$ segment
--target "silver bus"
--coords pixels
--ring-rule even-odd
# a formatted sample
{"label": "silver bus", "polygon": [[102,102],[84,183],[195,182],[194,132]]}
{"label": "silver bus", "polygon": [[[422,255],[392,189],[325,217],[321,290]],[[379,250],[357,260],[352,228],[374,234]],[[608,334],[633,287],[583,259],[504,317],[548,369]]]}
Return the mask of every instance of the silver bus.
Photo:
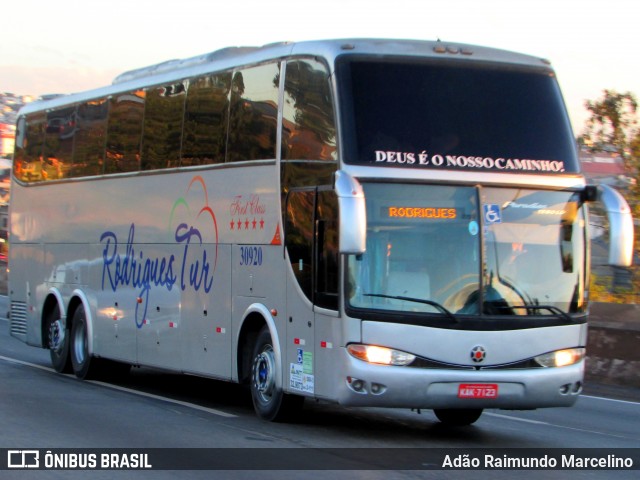
{"label": "silver bus", "polygon": [[283,420],[310,398],[347,405],[433,409],[441,422],[456,425],[472,424],[485,409],[530,409],[573,405],[582,389],[587,331],[589,256],[586,202],[602,200],[611,218],[611,264],[630,265],[634,230],[628,206],[615,190],[587,185],[580,169],[571,129],[554,72],[546,60],[494,49],[439,42],[351,39],[230,48],[183,60],[175,60],[124,73],[105,88],[35,102],[23,108],[18,119],[10,214],[10,334],[28,344],[49,349],[54,369],[84,378],[125,372],[132,366],[149,366],[249,385],[257,415],[268,420]]}

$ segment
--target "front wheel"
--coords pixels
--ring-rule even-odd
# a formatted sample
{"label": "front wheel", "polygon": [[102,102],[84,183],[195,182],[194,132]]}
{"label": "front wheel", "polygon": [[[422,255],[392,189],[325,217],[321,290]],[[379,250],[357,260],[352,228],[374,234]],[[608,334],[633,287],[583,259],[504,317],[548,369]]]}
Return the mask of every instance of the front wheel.
{"label": "front wheel", "polygon": [[437,418],[444,424],[448,426],[467,426],[472,424],[479,419],[484,409],[435,409],[434,412]]}
{"label": "front wheel", "polygon": [[295,413],[300,410],[304,401],[304,397],[286,394],[276,382],[277,366],[271,337],[269,329],[265,326],[260,332],[256,340],[251,368],[251,376],[250,387],[254,408],[259,417],[269,421],[283,421],[288,419]]}

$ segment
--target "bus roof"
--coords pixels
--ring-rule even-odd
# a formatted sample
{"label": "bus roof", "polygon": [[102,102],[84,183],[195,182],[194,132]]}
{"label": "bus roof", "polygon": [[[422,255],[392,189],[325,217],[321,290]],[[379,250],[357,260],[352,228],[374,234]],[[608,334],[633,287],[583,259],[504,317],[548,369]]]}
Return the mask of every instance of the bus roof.
{"label": "bus roof", "polygon": [[249,65],[292,56],[320,56],[332,61],[341,55],[385,55],[408,56],[426,58],[456,58],[463,61],[499,63],[544,68],[550,70],[550,61],[541,58],[488,47],[438,41],[379,39],[335,39],[298,42],[280,42],[257,47],[228,47],[208,53],[184,59],[175,59],[125,72],[116,77],[111,85],[79,93],[44,97],[23,107],[21,114],[48,109],[53,109],[71,104],[104,97],[122,92],[135,90],[185,79],[212,72],[228,70],[238,66]]}

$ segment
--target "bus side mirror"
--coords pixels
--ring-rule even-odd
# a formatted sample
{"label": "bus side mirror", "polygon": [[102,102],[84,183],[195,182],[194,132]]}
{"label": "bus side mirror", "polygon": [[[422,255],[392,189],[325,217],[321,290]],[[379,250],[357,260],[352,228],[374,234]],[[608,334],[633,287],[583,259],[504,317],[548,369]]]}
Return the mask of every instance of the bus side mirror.
{"label": "bus side mirror", "polygon": [[365,197],[362,187],[358,181],[347,173],[341,170],[335,172],[334,188],[338,198],[339,214],[339,251],[343,254],[363,254],[366,250],[366,214]]}
{"label": "bus side mirror", "polygon": [[634,227],[630,207],[622,195],[614,189],[606,185],[597,185],[597,200],[602,203],[606,212],[610,226],[609,251],[609,264],[613,266],[628,267],[632,265],[633,261],[634,235]]}

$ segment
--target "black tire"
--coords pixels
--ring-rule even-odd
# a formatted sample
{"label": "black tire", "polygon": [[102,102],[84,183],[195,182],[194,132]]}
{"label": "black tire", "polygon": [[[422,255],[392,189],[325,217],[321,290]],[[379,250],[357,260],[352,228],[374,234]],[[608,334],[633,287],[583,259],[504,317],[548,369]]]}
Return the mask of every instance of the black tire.
{"label": "black tire", "polygon": [[57,304],[54,309],[48,314],[45,320],[45,342],[50,351],[50,356],[52,365],[56,372],[61,373],[72,373],[72,366],[69,353],[69,343],[70,333],[65,322],[61,320],[60,310]]}
{"label": "black tire", "polygon": [[289,420],[300,411],[304,402],[304,397],[284,393],[276,384],[277,367],[269,328],[265,326],[260,332],[256,340],[251,368],[250,387],[254,408],[258,416],[265,420],[277,422]]}
{"label": "black tire", "polygon": [[436,416],[444,425],[451,426],[467,426],[472,424],[479,419],[484,409],[433,409]]}
{"label": "black tire", "polygon": [[87,379],[95,377],[97,368],[98,361],[89,354],[88,345],[88,332],[86,316],[83,306],[81,304],[75,311],[72,320],[71,334],[69,343],[70,351],[70,358],[74,374],[80,379]]}

